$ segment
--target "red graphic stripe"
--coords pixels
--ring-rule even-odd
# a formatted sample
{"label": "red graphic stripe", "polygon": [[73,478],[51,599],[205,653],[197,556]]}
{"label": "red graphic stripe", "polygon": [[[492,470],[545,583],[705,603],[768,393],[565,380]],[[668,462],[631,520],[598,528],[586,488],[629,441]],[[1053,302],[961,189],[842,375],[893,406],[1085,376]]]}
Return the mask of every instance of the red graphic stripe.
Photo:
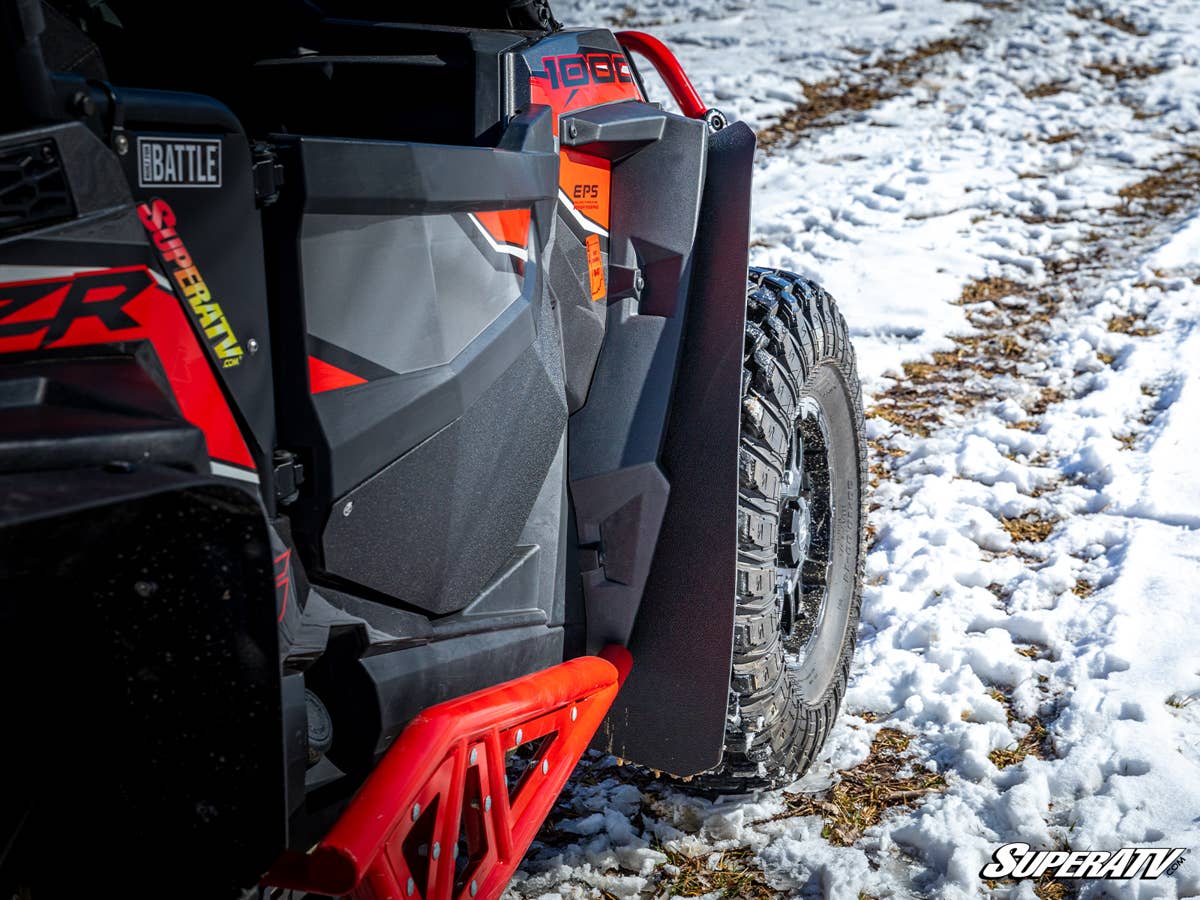
{"label": "red graphic stripe", "polygon": [[308,360],[310,388],[312,394],[335,390],[366,383],[367,379],[309,355]]}
{"label": "red graphic stripe", "polygon": [[[177,298],[160,287],[147,267],[139,266],[81,273],[61,278],[0,284],[0,353],[148,340],[154,346],[184,418],[204,432],[210,458],[254,471],[254,460],[219,385],[211,364]],[[30,301],[31,291],[41,296]]]}

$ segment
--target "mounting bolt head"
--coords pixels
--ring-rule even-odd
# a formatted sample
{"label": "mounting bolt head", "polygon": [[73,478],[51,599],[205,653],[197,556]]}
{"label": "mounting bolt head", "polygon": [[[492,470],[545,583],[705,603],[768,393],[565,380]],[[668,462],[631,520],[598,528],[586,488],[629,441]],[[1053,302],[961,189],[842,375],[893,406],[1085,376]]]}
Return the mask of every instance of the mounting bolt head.
{"label": "mounting bolt head", "polygon": [[348,517],[351,515],[354,506],[353,501],[347,501],[342,510],[343,517]]}
{"label": "mounting bolt head", "polygon": [[541,770],[544,775],[548,774],[549,768],[549,764],[548,760],[543,759],[541,766]]}
{"label": "mounting bolt head", "polygon": [[478,889],[477,880],[472,880],[469,891],[471,896],[474,897],[476,894]]}
{"label": "mounting bolt head", "polygon": [[519,745],[522,741],[523,737],[523,731],[519,728],[515,734],[515,745]]}
{"label": "mounting bolt head", "polygon": [[409,877],[407,881],[406,890],[408,896],[412,896],[415,890],[415,882],[413,878]]}
{"label": "mounting bolt head", "polygon": [[259,342],[254,338],[250,338],[247,342],[247,347],[250,353],[253,354],[257,353],[259,348]]}
{"label": "mounting bolt head", "polygon": [[490,811],[492,804],[492,799],[490,795],[485,798],[484,807],[485,811]]}
{"label": "mounting bolt head", "polygon": [[572,121],[568,127],[568,137],[572,139],[577,138],[578,134],[578,128],[576,123]]}
{"label": "mounting bolt head", "polygon": [[118,155],[126,155],[129,150],[129,138],[123,133],[117,133],[113,138],[113,146]]}
{"label": "mounting bolt head", "polygon": [[418,819],[420,814],[421,808],[419,804],[413,804],[411,815],[414,822]]}
{"label": "mounting bolt head", "polygon": [[574,706],[571,708],[570,715],[571,721],[576,721],[578,716],[578,708]]}
{"label": "mounting bolt head", "polygon": [[434,842],[432,849],[432,859],[436,861],[440,856],[440,842]]}
{"label": "mounting bolt head", "polygon": [[477,760],[477,748],[472,748],[469,755],[469,764],[474,765]]}

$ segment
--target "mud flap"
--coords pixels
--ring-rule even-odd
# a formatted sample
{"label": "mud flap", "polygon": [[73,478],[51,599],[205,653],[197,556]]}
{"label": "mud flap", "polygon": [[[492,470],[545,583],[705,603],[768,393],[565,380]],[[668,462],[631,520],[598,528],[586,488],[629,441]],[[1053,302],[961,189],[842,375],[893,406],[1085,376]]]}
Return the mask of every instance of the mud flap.
{"label": "mud flap", "polygon": [[722,755],[732,656],[736,560],[740,408],[751,180],[755,136],[747,126],[738,122],[710,136],[707,171],[693,256],[691,283],[682,353],[660,465],[671,485],[665,516],[629,647],[639,664],[597,735],[595,746],[650,767],[686,777],[716,766]]}

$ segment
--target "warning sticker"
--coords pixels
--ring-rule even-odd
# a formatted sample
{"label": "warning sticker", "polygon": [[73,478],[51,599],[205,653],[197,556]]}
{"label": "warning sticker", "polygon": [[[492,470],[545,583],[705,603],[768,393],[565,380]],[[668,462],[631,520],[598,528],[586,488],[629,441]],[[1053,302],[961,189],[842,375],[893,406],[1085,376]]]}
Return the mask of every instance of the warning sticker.
{"label": "warning sticker", "polygon": [[604,298],[606,294],[606,287],[599,235],[591,234],[586,238],[587,259],[592,300],[597,301]]}

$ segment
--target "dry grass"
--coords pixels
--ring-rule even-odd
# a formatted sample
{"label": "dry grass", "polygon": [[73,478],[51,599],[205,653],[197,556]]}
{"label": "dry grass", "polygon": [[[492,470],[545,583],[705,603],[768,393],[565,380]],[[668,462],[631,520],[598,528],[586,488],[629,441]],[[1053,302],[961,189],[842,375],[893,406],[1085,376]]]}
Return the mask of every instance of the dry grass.
{"label": "dry grass", "polygon": [[1036,86],[1024,92],[1024,96],[1030,99],[1036,99],[1055,95],[1061,93],[1066,89],[1067,85],[1061,82],[1051,82]]}
{"label": "dry grass", "polygon": [[1010,296],[1021,295],[1025,292],[1026,288],[1020,284],[1009,279],[997,277],[990,277],[973,281],[965,286],[957,303],[961,305],[966,305],[999,300]]}
{"label": "dry grass", "polygon": [[1095,589],[1093,584],[1085,579],[1079,577],[1072,588],[1073,593],[1082,598],[1086,598],[1092,595]]}
{"label": "dry grass", "polygon": [[965,35],[931,41],[904,55],[886,56],[875,62],[861,64],[855,73],[857,79],[847,83],[845,78],[800,84],[805,101],[785,111],[776,122],[758,132],[759,146],[767,150],[779,144],[791,146],[801,134],[815,127],[826,127],[837,123],[843,114],[868,110],[897,95],[917,82],[928,66],[928,61],[946,54],[960,52],[970,43]]}
{"label": "dry grass", "polygon": [[1151,64],[1131,63],[1120,63],[1114,62],[1101,62],[1088,64],[1084,68],[1098,73],[1102,76],[1112,78],[1119,82],[1124,82],[1134,80],[1143,80],[1166,70],[1163,67]]}
{"label": "dry grass", "polygon": [[[928,771],[908,753],[911,737],[895,729],[882,727],[873,740],[868,758],[857,766],[839,773],[839,780],[824,794],[784,794],[788,811],[754,824],[802,815],[820,815],[824,821],[822,836],[835,845],[847,846],[855,842],[864,830],[878,823],[889,809],[897,807],[910,808],[916,805],[929,793],[944,790],[946,783],[944,776]],[[908,766],[912,774],[899,775]]]}
{"label": "dry grass", "polygon": [[1146,325],[1141,317],[1131,315],[1127,316],[1115,316],[1108,323],[1107,328],[1109,332],[1126,334],[1141,337],[1151,336],[1160,333],[1158,329]]}
{"label": "dry grass", "polygon": [[1096,10],[1075,8],[1067,10],[1073,15],[1083,20],[1098,20],[1104,24],[1130,35],[1143,37],[1147,36],[1148,32],[1141,30],[1128,19],[1118,13],[1107,13],[1097,16]]}
{"label": "dry grass", "polygon": [[1016,543],[1039,543],[1045,541],[1058,521],[1053,519],[1043,519],[1038,512],[1032,512],[1019,517],[1012,518],[1000,517],[1002,525]]}
{"label": "dry grass", "polygon": [[988,694],[1004,706],[1009,724],[1019,721],[1028,726],[1027,734],[1018,740],[1012,747],[992,750],[988,757],[997,768],[1002,769],[1018,764],[1031,755],[1041,760],[1049,757],[1048,734],[1045,722],[1036,715],[1023,719],[1018,719],[1013,711],[1011,695],[997,688],[993,688]]}
{"label": "dry grass", "polygon": [[[660,848],[666,855],[668,864],[678,868],[678,874],[664,879],[658,883],[656,896],[696,897],[715,893],[723,897],[741,900],[773,900],[780,895],[769,886],[761,869],[756,865],[754,852],[747,848],[727,850],[714,854],[706,853],[696,856],[689,856],[681,852]],[[660,866],[658,873],[664,872]]]}
{"label": "dry grass", "polygon": [[1080,136],[1080,132],[1062,132],[1043,139],[1043,143],[1054,145],[1072,140]]}

